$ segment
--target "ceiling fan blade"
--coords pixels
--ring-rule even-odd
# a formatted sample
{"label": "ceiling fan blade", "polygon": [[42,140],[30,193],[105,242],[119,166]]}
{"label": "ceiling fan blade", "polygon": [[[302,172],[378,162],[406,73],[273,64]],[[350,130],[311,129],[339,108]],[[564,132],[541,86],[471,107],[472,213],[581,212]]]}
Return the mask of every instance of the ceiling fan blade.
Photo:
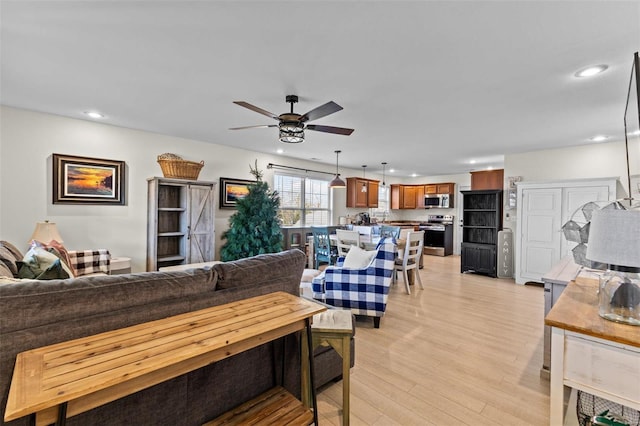
{"label": "ceiling fan blade", "polygon": [[304,122],[314,120],[328,115],[339,111],[344,108],[332,101],[329,102],[314,109],[301,116],[300,121]]}
{"label": "ceiling fan blade", "polygon": [[276,120],[279,120],[279,116],[253,105],[243,101],[234,101],[233,103],[238,104],[236,105],[242,106],[251,110],[272,118]]}
{"label": "ceiling fan blade", "polygon": [[228,130],[237,130],[253,128],[263,128],[274,127],[278,127],[277,123],[272,125],[259,125],[247,126],[231,128]]}
{"label": "ceiling fan blade", "polygon": [[344,128],[331,126],[319,125],[310,124],[305,127],[305,129],[329,133],[345,135],[349,135],[353,133],[354,129]]}

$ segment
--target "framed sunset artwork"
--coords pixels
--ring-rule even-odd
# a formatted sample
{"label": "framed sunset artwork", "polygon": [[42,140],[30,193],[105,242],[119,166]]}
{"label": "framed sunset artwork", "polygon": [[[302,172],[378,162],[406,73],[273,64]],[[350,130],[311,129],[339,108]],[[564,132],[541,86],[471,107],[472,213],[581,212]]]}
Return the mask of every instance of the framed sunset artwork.
{"label": "framed sunset artwork", "polygon": [[53,204],[98,204],[125,205],[125,200],[124,186],[125,182],[125,162],[112,160],[56,154],[53,154]]}
{"label": "framed sunset artwork", "polygon": [[220,177],[220,199],[219,208],[235,208],[236,201],[247,196],[249,192],[249,185],[257,183],[255,181],[239,179],[235,179]]}

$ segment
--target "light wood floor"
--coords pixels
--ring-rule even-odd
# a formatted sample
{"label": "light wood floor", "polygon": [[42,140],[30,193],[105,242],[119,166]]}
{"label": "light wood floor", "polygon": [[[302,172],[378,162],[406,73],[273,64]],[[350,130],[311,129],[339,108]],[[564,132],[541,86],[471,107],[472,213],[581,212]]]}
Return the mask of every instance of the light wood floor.
{"label": "light wood floor", "polygon": [[[456,256],[441,257],[425,256],[424,269],[420,271],[425,290],[412,287],[412,295],[406,295],[402,280],[391,289],[386,312],[379,329],[374,329],[370,319],[357,322],[355,367],[351,371],[351,425],[549,425],[549,381],[540,378],[539,372],[542,364],[544,303],[543,288],[517,285],[511,279],[495,279],[473,274],[460,274],[460,258]],[[342,381],[323,388],[318,397],[320,425],[341,425]]]}

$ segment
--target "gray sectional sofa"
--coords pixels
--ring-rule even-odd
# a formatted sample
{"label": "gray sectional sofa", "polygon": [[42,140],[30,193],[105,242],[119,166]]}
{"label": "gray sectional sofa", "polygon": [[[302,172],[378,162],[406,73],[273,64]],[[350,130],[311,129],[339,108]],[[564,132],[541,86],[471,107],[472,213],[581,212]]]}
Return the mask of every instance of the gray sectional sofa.
{"label": "gray sectional sofa", "polygon": [[[219,264],[212,267],[176,272],[152,272],[121,275],[84,277],[62,280],[39,281],[31,280],[0,284],[0,407],[3,417],[16,355],[26,350],[89,335],[277,291],[298,295],[300,281],[306,258],[300,250],[291,250]],[[68,419],[68,425],[199,425],[267,390],[283,377],[283,386],[295,395],[300,396],[300,334],[284,337],[279,344],[267,344],[205,367]],[[316,388],[341,375],[341,358],[331,349],[322,347],[315,352]],[[25,425],[29,422],[26,417],[6,424]],[[285,361],[273,363],[274,356]]]}

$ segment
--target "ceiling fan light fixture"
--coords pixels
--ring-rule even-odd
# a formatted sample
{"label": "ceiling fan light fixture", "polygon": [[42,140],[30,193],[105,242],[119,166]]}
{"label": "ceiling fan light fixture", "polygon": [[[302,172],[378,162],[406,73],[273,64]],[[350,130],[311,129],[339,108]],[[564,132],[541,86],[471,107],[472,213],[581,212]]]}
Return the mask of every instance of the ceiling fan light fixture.
{"label": "ceiling fan light fixture", "polygon": [[305,128],[303,123],[299,121],[281,121],[278,126],[281,131],[286,131],[292,133],[296,133],[303,132]]}
{"label": "ceiling fan light fixture", "polygon": [[282,121],[279,125],[279,138],[281,142],[288,143],[300,143],[304,141],[304,124],[297,121]]}

